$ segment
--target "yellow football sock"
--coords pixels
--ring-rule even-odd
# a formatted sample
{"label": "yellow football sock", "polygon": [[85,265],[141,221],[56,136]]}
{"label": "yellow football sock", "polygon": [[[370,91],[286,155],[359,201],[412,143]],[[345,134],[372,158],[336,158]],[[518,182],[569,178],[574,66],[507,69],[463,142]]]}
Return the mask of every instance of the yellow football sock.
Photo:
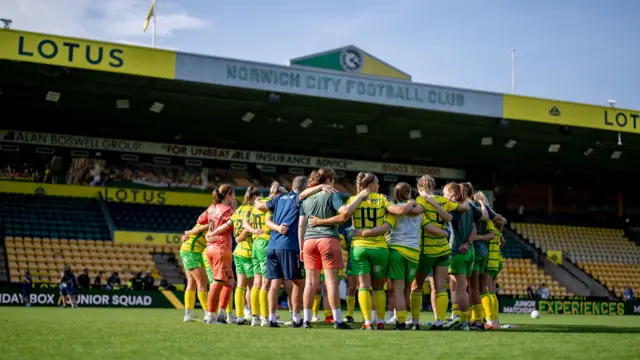
{"label": "yellow football sock", "polygon": [[494,293],[490,293],[490,296],[492,300],[492,310],[493,320],[498,321],[499,319],[499,301],[496,294]]}
{"label": "yellow football sock", "polygon": [[208,305],[208,292],[202,292],[198,291],[197,294],[197,296],[201,304],[204,311],[207,311]]}
{"label": "yellow football sock", "polygon": [[478,323],[479,323],[483,322],[484,318],[484,312],[483,305],[481,304],[474,304],[472,306],[471,321]]}
{"label": "yellow football sock", "polygon": [[231,314],[233,311],[233,304],[235,299],[234,298],[235,290],[232,289],[231,292],[230,297],[225,310],[227,314]]}
{"label": "yellow football sock", "polygon": [[325,318],[333,316],[332,314],[332,310],[330,309],[325,309],[324,312],[324,316]]}
{"label": "yellow football sock", "polygon": [[366,322],[371,322],[372,301],[370,291],[369,289],[358,289],[358,300],[363,317]]}
{"label": "yellow football sock", "polygon": [[399,310],[401,311],[396,310],[396,316],[399,323],[404,323],[406,322],[407,312],[406,310]]}
{"label": "yellow football sock", "polygon": [[422,297],[423,299],[422,293],[411,293],[410,298],[410,308],[411,314],[413,319],[419,319],[422,305]]}
{"label": "yellow football sock", "polygon": [[[196,290],[186,290],[184,296],[185,308],[189,310],[193,310],[195,306],[196,294]],[[207,303],[203,304],[203,308],[206,309],[206,304]]]}
{"label": "yellow football sock", "polygon": [[446,291],[442,292],[438,292],[436,296],[436,319],[439,320],[444,321],[446,316],[449,301],[448,297],[448,293]]}
{"label": "yellow football sock", "polygon": [[386,301],[386,294],[384,290],[374,290],[374,297],[373,301],[374,301],[377,314],[378,319],[385,319]]}
{"label": "yellow football sock", "polygon": [[462,322],[468,322],[469,320],[469,310],[465,311],[459,311],[460,317]]}
{"label": "yellow football sock", "polygon": [[476,304],[470,304],[469,307],[469,320],[473,322],[477,321],[476,320],[477,314],[477,309]]}
{"label": "yellow football sock", "polygon": [[255,316],[259,316],[260,314],[260,288],[258,288],[254,286],[251,290],[250,298],[251,302],[251,307],[252,315]]}
{"label": "yellow football sock", "polygon": [[316,294],[314,297],[314,301],[312,307],[312,314],[316,315],[317,316],[321,302],[321,296],[320,294]]}
{"label": "yellow football sock", "polygon": [[355,296],[347,296],[347,315],[351,317],[355,316],[354,315],[355,308],[355,304],[356,300],[355,301]]}
{"label": "yellow football sock", "polygon": [[455,317],[460,317],[460,313],[459,308],[457,304],[452,304],[452,318]]}
{"label": "yellow football sock", "polygon": [[234,301],[236,309],[236,313],[237,317],[241,317],[244,318],[245,314],[244,315],[245,300],[246,292],[246,288],[238,287],[237,286],[234,296]]}
{"label": "yellow football sock", "polygon": [[269,314],[268,303],[268,291],[266,290],[260,289],[259,298],[260,296],[260,313],[263,318],[264,319],[268,319]]}
{"label": "yellow football sock", "polygon": [[490,293],[484,292],[481,295],[482,306],[486,316],[486,320],[493,320],[493,310],[490,297]]}

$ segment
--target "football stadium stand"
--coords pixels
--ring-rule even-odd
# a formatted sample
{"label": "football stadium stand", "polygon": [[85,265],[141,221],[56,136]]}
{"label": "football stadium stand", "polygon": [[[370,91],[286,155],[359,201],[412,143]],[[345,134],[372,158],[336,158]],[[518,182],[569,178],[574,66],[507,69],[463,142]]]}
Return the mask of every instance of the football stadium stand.
{"label": "football stadium stand", "polygon": [[151,271],[152,276],[158,281],[162,276],[156,268],[151,253],[172,253],[177,252],[177,245],[130,244],[105,241],[57,239],[35,239],[15,237],[5,237],[8,266],[12,283],[19,282],[25,271],[30,271],[34,283],[57,283],[66,264],[70,264],[77,276],[85,268],[89,269],[92,281],[98,275],[102,276],[103,285],[111,273],[115,272],[119,273],[124,283],[139,272]]}
{"label": "football stadium stand", "polygon": [[550,250],[562,251],[563,255],[603,285],[618,297],[622,296],[624,289],[627,285],[631,286],[635,291],[640,290],[640,248],[625,237],[623,229],[615,229],[522,223],[517,223],[512,226],[520,235],[545,253]]}
{"label": "football stadium stand", "polygon": [[[150,271],[158,282],[163,276],[154,262],[153,254],[173,255],[177,266],[181,266],[179,259],[179,244],[133,244],[113,242],[104,214],[97,199],[55,196],[45,196],[2,193],[0,197],[0,217],[5,240],[6,262],[10,282],[20,282],[25,271],[29,270],[35,283],[58,282],[60,274],[65,264],[69,264],[78,274],[85,268],[89,269],[92,281],[98,275],[103,276],[103,284],[111,273],[118,272],[125,282],[139,272]],[[114,221],[120,230],[129,230],[180,233],[191,226],[203,209],[192,207],[108,203]],[[174,283],[181,283],[183,278],[173,276]],[[164,266],[163,270],[173,270]],[[182,273],[181,268],[177,268],[178,273]]]}
{"label": "football stadium stand", "polygon": [[0,215],[4,228],[5,235],[10,237],[56,239],[62,238],[67,239],[104,240],[111,239],[105,219],[97,199],[85,199],[61,197],[21,195],[17,194],[0,194]]}

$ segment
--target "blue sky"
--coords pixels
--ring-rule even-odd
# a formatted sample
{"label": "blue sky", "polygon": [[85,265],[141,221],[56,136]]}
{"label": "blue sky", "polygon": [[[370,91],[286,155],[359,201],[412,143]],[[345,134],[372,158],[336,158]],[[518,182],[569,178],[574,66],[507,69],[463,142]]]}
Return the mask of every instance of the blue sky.
{"label": "blue sky", "polygon": [[[516,94],[606,105],[607,99],[616,99],[620,108],[640,109],[640,50],[638,46],[640,2],[631,0],[591,1],[564,0],[560,1],[454,0],[446,1],[416,0],[356,0],[348,1],[240,0],[232,1],[210,0],[158,0],[158,46],[191,52],[283,64],[291,58],[351,44],[355,45],[410,74],[417,82],[509,93],[511,89],[510,48],[516,47]],[[141,28],[150,0],[57,0],[21,0],[0,3],[0,16],[14,19],[14,28],[145,45],[151,44],[150,33],[142,34]]]}

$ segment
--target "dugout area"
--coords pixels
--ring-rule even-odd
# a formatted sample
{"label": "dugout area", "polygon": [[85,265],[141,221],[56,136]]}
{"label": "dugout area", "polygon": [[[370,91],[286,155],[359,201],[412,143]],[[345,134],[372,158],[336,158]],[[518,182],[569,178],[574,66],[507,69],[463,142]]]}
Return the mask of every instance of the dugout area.
{"label": "dugout area", "polygon": [[[4,129],[45,132],[195,145],[217,146],[235,149],[259,150],[340,158],[450,167],[464,169],[472,180],[488,183],[507,178],[524,178],[546,181],[551,177],[566,176],[577,179],[601,179],[606,182],[627,181],[639,176],[640,142],[638,135],[622,134],[622,145],[618,145],[618,133],[584,128],[564,129],[560,126],[521,121],[515,121],[442,112],[421,110],[220,86],[6,60],[0,60],[0,103]],[[420,130],[420,138],[410,138],[411,130]],[[558,152],[548,151],[552,144],[561,145]],[[623,151],[619,159],[612,158],[613,151]],[[59,94],[56,100],[46,98],[52,94]],[[366,133],[358,133],[362,125],[366,126]],[[511,148],[505,146],[511,140],[516,142]]]}

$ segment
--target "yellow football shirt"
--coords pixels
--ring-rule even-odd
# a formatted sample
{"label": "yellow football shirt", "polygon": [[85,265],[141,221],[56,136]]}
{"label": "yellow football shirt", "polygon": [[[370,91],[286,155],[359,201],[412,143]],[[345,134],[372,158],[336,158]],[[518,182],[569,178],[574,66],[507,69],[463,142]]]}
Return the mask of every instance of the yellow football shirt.
{"label": "yellow football shirt", "polygon": [[[432,235],[422,230],[422,244],[423,254],[430,257],[439,257],[447,255],[451,253],[448,239],[441,237]],[[447,222],[441,219],[434,206],[430,204],[420,195],[415,202],[425,210],[423,212],[431,223],[442,230],[446,230]],[[450,201],[446,197],[438,195],[432,195],[433,199],[447,212],[451,212],[457,210],[459,206],[458,203]]]}
{"label": "yellow football shirt", "polygon": [[[372,229],[383,224],[388,207],[390,203],[385,196],[378,193],[371,193],[359,204],[352,216],[352,224],[356,230],[367,230]],[[354,237],[353,242],[353,247],[378,248],[387,248],[384,234],[372,237]],[[347,201],[347,205],[354,201],[356,197],[352,196]]]}
{"label": "yellow football shirt", "polygon": [[[250,212],[250,224],[256,229],[262,229],[264,233],[260,235],[253,235],[252,237],[254,241],[258,240],[262,240],[269,241],[270,235],[271,230],[267,227],[266,223],[266,219],[271,217],[270,211],[263,212],[253,207]],[[269,198],[261,198],[259,201],[265,203],[271,199]]]}
{"label": "yellow football shirt", "polygon": [[[230,218],[233,223],[234,227],[234,237],[238,238],[244,229],[243,222],[251,211],[254,206],[248,204],[239,206]],[[239,256],[247,258],[251,258],[252,246],[252,240],[250,235],[245,240],[238,243],[234,251],[233,255]]]}
{"label": "yellow football shirt", "polygon": [[495,225],[493,221],[487,219],[487,231],[493,231],[495,235],[493,239],[489,243],[489,251],[487,267],[490,269],[496,269],[499,267],[499,263],[502,261],[502,257],[500,247],[500,241],[502,235],[500,231]]}
{"label": "yellow football shirt", "polygon": [[[199,253],[203,252],[206,247],[206,240],[204,236],[207,230],[202,231],[202,232],[189,236],[185,242],[184,240],[179,251],[199,252]],[[197,222],[192,229],[196,228],[196,227],[200,226]]]}

